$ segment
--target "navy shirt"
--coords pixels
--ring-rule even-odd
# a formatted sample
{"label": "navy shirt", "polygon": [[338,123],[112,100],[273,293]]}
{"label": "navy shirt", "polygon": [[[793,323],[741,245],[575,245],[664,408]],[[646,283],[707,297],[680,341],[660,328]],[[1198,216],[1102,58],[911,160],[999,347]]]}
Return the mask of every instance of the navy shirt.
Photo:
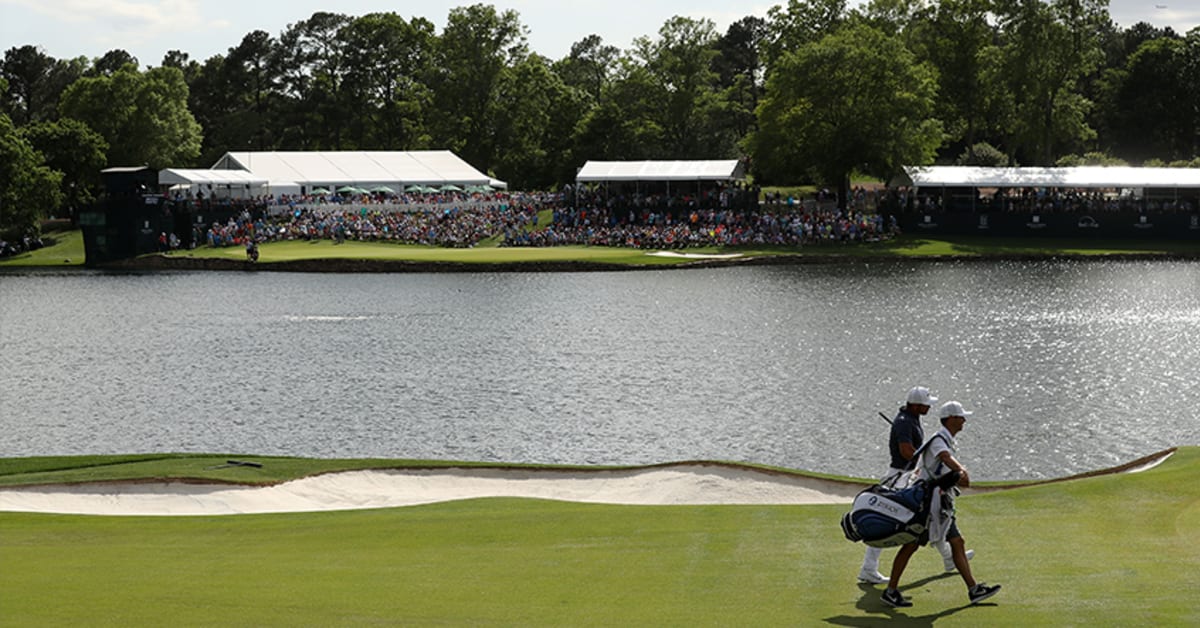
{"label": "navy shirt", "polygon": [[893,421],[889,441],[889,450],[891,458],[890,466],[895,469],[905,469],[909,463],[900,453],[900,443],[907,442],[913,445],[914,450],[920,447],[923,442],[923,429],[918,415],[911,413],[905,407],[900,409]]}

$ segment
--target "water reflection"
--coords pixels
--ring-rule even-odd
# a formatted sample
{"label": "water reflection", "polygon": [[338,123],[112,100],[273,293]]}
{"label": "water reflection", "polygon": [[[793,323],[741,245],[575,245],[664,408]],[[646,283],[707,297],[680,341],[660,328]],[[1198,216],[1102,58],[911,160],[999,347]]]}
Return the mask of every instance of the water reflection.
{"label": "water reflection", "polygon": [[871,477],[884,465],[887,426],[877,412],[893,413],[907,387],[919,381],[977,411],[960,440],[977,478],[1006,479],[1059,476],[1123,462],[1166,447],[1200,442],[1190,413],[1200,399],[1190,375],[1200,370],[1200,344],[1191,338],[1200,314],[1200,274],[1194,264],[1133,262],[831,264],[635,273],[400,275],[333,275],[212,273],[0,275],[0,456],[185,450],[312,456],[430,458],[594,464],[637,464],[689,459],[735,460]]}

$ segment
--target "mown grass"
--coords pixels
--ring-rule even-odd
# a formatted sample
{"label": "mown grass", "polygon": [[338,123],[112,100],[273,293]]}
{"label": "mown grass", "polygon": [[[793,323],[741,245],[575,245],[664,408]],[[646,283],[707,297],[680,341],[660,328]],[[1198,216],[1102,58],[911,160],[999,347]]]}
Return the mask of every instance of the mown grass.
{"label": "mown grass", "polygon": [[15,267],[62,267],[83,266],[85,259],[85,253],[82,235],[82,231],[78,229],[70,229],[47,232],[44,236],[45,239],[52,240],[53,243],[40,249],[5,258],[0,258],[0,267],[8,266]]}
{"label": "mown grass", "polygon": [[[827,243],[796,247],[762,246],[688,248],[685,252],[697,254],[719,254],[738,253],[745,257],[806,257],[834,259],[878,258],[923,259],[944,257],[1059,256],[1097,256],[1137,255],[1160,256],[1200,254],[1200,246],[1189,242],[1097,240],[1054,238],[1001,238],[962,236],[927,237],[916,235],[903,235],[883,242],[851,244]],[[493,238],[473,248],[459,249],[375,242],[290,241],[265,243],[260,248],[260,264],[324,259],[339,260],[373,260],[472,264],[512,264],[573,261],[635,267],[656,266],[666,267],[690,263],[693,259],[647,255],[647,251],[624,248],[573,246],[535,248],[498,246],[500,238]],[[55,245],[0,261],[0,267],[76,266],[82,264],[84,256],[80,231],[58,232]],[[200,248],[174,252],[172,256],[244,260],[245,253],[242,247]]]}
{"label": "mown grass", "polygon": [[[1200,580],[1200,448],[1186,446],[1159,467],[1140,473],[1096,477],[961,498],[958,511],[965,536],[977,553],[973,566],[978,579],[1005,585],[999,596],[970,608],[960,578],[941,573],[940,556],[927,549],[916,554],[903,587],[916,603],[911,609],[888,610],[878,601],[879,587],[853,584],[863,547],[843,540],[837,522],[845,506],[615,506],[518,499],[482,499],[415,507],[360,511],[212,517],[99,517],[0,513],[0,584],[3,625],[254,625],[258,626],[461,625],[534,626],[870,626],[886,622],[910,626],[1063,626],[1198,625],[1200,614],[1190,597]],[[14,463],[28,471],[63,467],[69,459]]]}

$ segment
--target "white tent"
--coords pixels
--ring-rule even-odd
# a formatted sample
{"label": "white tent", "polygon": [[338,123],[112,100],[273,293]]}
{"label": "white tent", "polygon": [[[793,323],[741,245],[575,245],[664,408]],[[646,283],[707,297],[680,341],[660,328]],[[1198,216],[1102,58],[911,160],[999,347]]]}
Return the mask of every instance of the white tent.
{"label": "white tent", "polygon": [[271,182],[288,182],[305,188],[353,186],[367,189],[378,186],[386,186],[396,189],[404,189],[411,185],[438,186],[453,184],[463,187],[474,185],[490,185],[494,180],[477,170],[450,151],[291,151],[287,152],[228,152],[213,166],[213,170],[243,170]]}
{"label": "white tent", "polygon": [[697,181],[706,180],[719,181],[744,179],[744,168],[738,160],[717,160],[715,161],[587,161],[579,171],[576,178],[577,182],[659,181]]}
{"label": "white tent", "polygon": [[207,196],[244,198],[261,195],[268,183],[266,179],[242,170],[223,170],[179,169],[171,168],[159,171],[158,181],[161,186],[176,190],[186,189],[194,193],[200,192]]}
{"label": "white tent", "polygon": [[909,185],[919,188],[938,187],[1011,188],[1054,188],[1129,189],[1152,188],[1163,189],[1200,188],[1200,168],[1159,168],[1090,166],[1078,167],[1011,167],[1005,168],[985,167],[933,166],[910,166],[905,168]]}

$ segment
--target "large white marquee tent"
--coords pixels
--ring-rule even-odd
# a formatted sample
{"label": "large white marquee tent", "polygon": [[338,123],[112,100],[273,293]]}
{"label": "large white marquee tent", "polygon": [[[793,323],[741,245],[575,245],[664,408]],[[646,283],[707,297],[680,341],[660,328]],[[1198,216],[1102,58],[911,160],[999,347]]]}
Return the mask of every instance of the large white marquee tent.
{"label": "large white marquee tent", "polygon": [[159,180],[162,185],[197,187],[202,190],[224,188],[233,196],[256,196],[262,194],[288,194],[307,193],[318,187],[333,189],[346,186],[368,189],[384,186],[400,192],[411,186],[439,187],[449,185],[506,188],[506,184],[479,171],[450,151],[267,151],[226,152],[210,170],[167,169],[160,172]]}

